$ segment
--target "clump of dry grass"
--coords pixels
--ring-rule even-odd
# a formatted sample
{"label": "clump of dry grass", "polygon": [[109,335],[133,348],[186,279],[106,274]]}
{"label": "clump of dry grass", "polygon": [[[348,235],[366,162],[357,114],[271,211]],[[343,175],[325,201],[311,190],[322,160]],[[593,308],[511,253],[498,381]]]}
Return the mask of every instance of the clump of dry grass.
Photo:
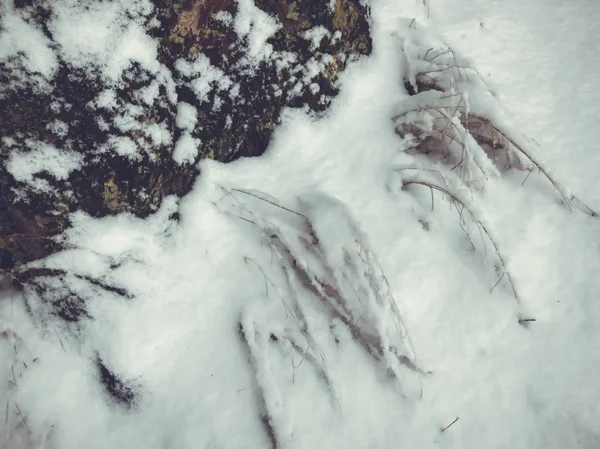
{"label": "clump of dry grass", "polygon": [[431,161],[441,164],[457,174],[467,184],[472,186],[479,180],[501,175],[503,171],[516,170],[528,172],[523,182],[534,172],[538,172],[549,182],[560,196],[565,207],[571,210],[575,208],[595,218],[598,214],[574,195],[538,160],[520,139],[483,110],[479,111],[469,99],[471,95],[482,95],[492,97],[482,75],[450,47],[440,46],[426,49],[404,48],[406,54],[416,58],[415,72],[408,75],[404,83],[415,107],[409,107],[392,118],[397,134],[406,140],[408,153],[424,156]]}
{"label": "clump of dry grass", "polygon": [[[290,355],[292,374],[301,364],[311,364],[336,410],[339,406],[335,385],[329,369],[325,353],[317,342],[314,323],[316,310],[333,326],[334,322],[342,323],[348,330],[353,342],[359,345],[371,359],[384,369],[403,393],[408,371],[418,378],[424,373],[417,365],[408,334],[390,290],[386,279],[373,254],[349,217],[340,215],[340,226],[345,219],[354,237],[351,241],[342,241],[343,267],[332,263],[327,247],[326,236],[320,234],[310,215],[295,210],[259,192],[225,188],[221,203],[214,203],[218,208],[251,225],[271,252],[271,266],[265,268],[252,258],[244,257],[244,263],[261,277],[264,284],[264,306],[253,306],[244,311],[239,324],[241,337],[255,371],[263,416],[261,420],[274,448],[284,446],[287,438],[287,424],[281,410],[282,397],[272,378],[268,356],[268,346],[278,346]],[[271,308],[282,303],[282,311],[274,323],[271,312],[264,312],[262,308]],[[262,207],[268,208],[266,215],[257,211]],[[292,227],[284,224],[290,217],[293,223]]]}
{"label": "clump of dry grass", "polygon": [[490,176],[494,176],[496,172],[490,165],[482,148],[478,147],[469,131],[462,122],[461,118],[466,112],[467,107],[462,96],[458,95],[436,97],[435,104],[415,107],[394,116],[396,134],[403,138],[408,138],[407,153],[424,156],[437,163],[441,163],[452,171],[456,171],[463,180],[470,184],[482,176],[486,179]]}
{"label": "clump of dry grass", "polygon": [[476,247],[472,242],[472,238],[464,226],[464,211],[468,213],[472,220],[483,233],[491,244],[502,269],[502,272],[495,284],[491,289],[492,292],[502,280],[506,277],[514,298],[519,302],[521,301],[514,282],[513,277],[508,269],[497,239],[488,225],[479,217],[477,212],[469,205],[469,202],[450,190],[449,187],[439,185],[429,181],[413,179],[403,180],[403,187],[407,188],[412,185],[427,187],[432,191],[432,196],[434,190],[440,192],[448,197],[457,210],[463,231],[466,233],[473,247]]}
{"label": "clump of dry grass", "polygon": [[[387,343],[387,337],[382,335],[377,326],[367,322],[361,314],[361,310],[351,306],[356,304],[356,298],[349,298],[348,294],[352,289],[341,283],[342,280],[366,276],[356,264],[364,264],[377,280],[369,282],[370,293],[363,293],[368,300],[374,301],[377,306],[388,310],[398,330],[407,335],[395,302],[389,292],[388,282],[372,252],[361,238],[360,234],[356,232],[356,240],[343,248],[347,265],[343,267],[332,266],[327,256],[327,250],[323,247],[322,238],[317,232],[309,217],[253,192],[244,191],[244,193],[300,218],[300,233],[289,238],[281,228],[270,222],[265,221],[252,212],[252,218],[238,217],[257,226],[278,260],[289,290],[297,291],[300,286],[304,292],[310,292],[324,304],[332,315],[346,324],[357,342],[361,344],[370,355],[381,361],[387,352],[404,353],[400,348],[390,348]],[[306,315],[303,311],[297,293],[292,293],[292,305],[285,305],[286,311],[302,324],[302,329],[306,329]],[[312,265],[300,262],[308,255],[311,257]],[[260,269],[267,283],[273,284]],[[346,270],[341,276],[335,271]],[[349,223],[350,227],[355,228],[354,223]],[[251,212],[246,208],[244,212]]]}
{"label": "clump of dry grass", "polygon": [[[473,240],[466,229],[465,215],[469,217],[490,244],[500,267],[499,276],[491,291],[505,278],[512,294],[519,303],[520,297],[514,277],[510,272],[499,241],[490,225],[484,222],[475,206],[488,178],[500,178],[509,171],[521,171],[525,173],[523,185],[532,173],[540,173],[559,195],[562,203],[569,211],[577,209],[593,217],[597,217],[597,213],[572,194],[533,154],[533,149],[528,148],[528,142],[511,131],[499,117],[488,112],[493,110],[494,94],[490,92],[481,74],[452,49],[443,45],[421,46],[408,39],[403,42],[403,51],[408,59],[409,70],[404,80],[404,85],[409,96],[402,111],[392,117],[396,132],[403,140],[405,153],[412,155],[418,162],[416,166],[395,169],[410,175],[401,174],[403,188],[408,191],[412,187],[425,187],[431,191],[432,205],[435,190],[447,198],[458,212],[460,225],[474,248]],[[532,321],[520,317],[519,323]],[[469,192],[468,196],[463,194],[465,190]]]}
{"label": "clump of dry grass", "polygon": [[[488,118],[472,113],[464,115],[463,120],[466,128],[480,145],[490,149],[486,152],[496,159],[498,153],[505,153],[505,168],[509,169],[526,170],[529,172],[523,182],[523,185],[533,170],[536,170],[546,178],[563,199],[563,203],[570,211],[574,207],[593,217],[598,217],[597,213],[580,200],[573,194],[569,193],[566,187],[554,177],[547,168],[533,157],[530,152],[526,150],[522,144],[518,143],[516,139],[510,136],[500,125],[496,124]],[[530,164],[529,169],[520,162],[521,158],[515,157],[515,154],[523,156]]]}
{"label": "clump of dry grass", "polygon": [[3,340],[9,345],[12,350],[13,354],[8,360],[8,375],[7,396],[4,427],[5,426],[5,447],[29,447],[29,444],[33,437],[25,414],[12,393],[19,388],[20,381],[29,366],[38,362],[38,358],[34,358],[28,357],[24,341],[20,337],[12,328],[7,328],[0,332],[0,345]]}

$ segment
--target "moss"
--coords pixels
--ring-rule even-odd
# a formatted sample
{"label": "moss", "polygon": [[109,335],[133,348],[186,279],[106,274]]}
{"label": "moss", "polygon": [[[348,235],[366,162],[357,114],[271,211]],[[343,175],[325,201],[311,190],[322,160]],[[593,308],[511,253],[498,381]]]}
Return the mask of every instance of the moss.
{"label": "moss", "polygon": [[359,41],[358,45],[358,49],[360,53],[364,53],[368,51],[369,50],[369,46],[365,39],[363,38],[362,37]]}
{"label": "moss", "polygon": [[183,45],[185,42],[184,38],[174,32],[172,32],[169,37],[169,40],[180,45]]}
{"label": "moss", "polygon": [[356,4],[347,0],[336,0],[333,21],[333,26],[344,33],[347,34],[353,29],[358,21],[361,17],[361,13]]}
{"label": "moss", "polygon": [[292,2],[289,6],[289,8],[286,16],[288,20],[298,21],[300,16],[300,15],[297,9],[297,5],[296,2]]}
{"label": "moss", "polygon": [[54,205],[57,212],[62,215],[70,213],[69,212],[69,206],[66,204],[62,202],[56,202]]}
{"label": "moss", "polygon": [[104,204],[107,210],[111,213],[117,213],[122,211],[126,209],[127,205],[127,195],[123,194],[115,183],[113,175],[109,180],[104,183],[104,191],[103,196]]}

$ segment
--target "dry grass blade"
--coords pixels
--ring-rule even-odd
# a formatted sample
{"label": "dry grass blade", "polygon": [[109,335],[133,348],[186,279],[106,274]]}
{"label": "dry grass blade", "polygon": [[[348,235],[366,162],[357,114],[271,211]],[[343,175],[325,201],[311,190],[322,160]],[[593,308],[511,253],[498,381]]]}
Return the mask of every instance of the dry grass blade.
{"label": "dry grass blade", "polygon": [[468,211],[474,221],[478,226],[486,235],[491,243],[502,266],[505,275],[511,287],[515,299],[520,303],[520,298],[513,279],[506,266],[505,259],[502,255],[496,242],[488,228],[478,219],[476,214],[467,204],[456,195],[446,188],[427,181],[410,180],[403,183],[405,187],[412,185],[417,185],[424,186],[442,193],[450,197],[454,201],[462,205],[464,210]]}
{"label": "dry grass blade", "polygon": [[434,48],[430,48],[423,58],[423,60],[430,62],[432,62],[436,59],[447,54],[451,54],[452,55],[455,62],[456,64],[456,59],[455,54],[453,50],[449,48],[447,50],[443,50],[435,56],[431,57],[432,58],[427,58],[428,52]]}
{"label": "dry grass blade", "polygon": [[[491,172],[483,166],[479,151],[483,151],[472,138],[469,130],[460,119],[467,113],[467,106],[462,95],[451,95],[442,98],[458,97],[458,102],[444,106],[424,106],[412,109],[396,115],[391,119],[397,124],[395,130],[400,137],[405,137],[408,133],[418,137],[418,143],[411,148],[418,153],[439,158],[445,164],[450,166],[451,172],[457,169],[464,181],[468,183],[473,183],[471,167],[476,168],[482,174],[484,179],[488,179]],[[430,119],[410,119],[407,114],[426,112],[430,114]]]}
{"label": "dry grass blade", "polygon": [[506,142],[518,152],[527,158],[535,168],[537,168],[559,193],[563,199],[568,209],[572,212],[572,202],[575,201],[580,205],[584,212],[594,217],[598,216],[598,214],[573,195],[568,195],[558,181],[526,150],[498,126],[493,123],[487,118],[476,114],[470,113],[467,119],[474,119],[479,122],[479,126],[486,126],[499,138]]}
{"label": "dry grass blade", "polygon": [[11,271],[3,270],[5,269],[0,269],[0,275],[4,275],[11,278],[13,281],[17,283],[22,287],[24,286],[24,283],[18,278],[14,275],[13,275]]}
{"label": "dry grass blade", "polygon": [[[417,113],[427,111],[434,111],[438,112],[445,117],[449,115],[440,111],[442,111],[452,107],[456,108],[454,113],[449,116],[456,116],[456,113],[466,111],[465,106],[460,104],[460,100],[458,105],[438,105],[422,106],[407,110],[401,113],[397,114],[392,117],[392,121],[396,122],[410,113]],[[457,97],[461,98],[460,94],[451,95],[442,97],[439,99],[448,99],[453,97]]]}
{"label": "dry grass blade", "polygon": [[239,335],[250,360],[255,371],[255,375],[254,379],[258,390],[258,407],[261,412],[260,420],[263,428],[268,439],[272,449],[277,449],[281,447],[280,440],[278,435],[276,422],[269,407],[268,395],[269,393],[267,386],[261,381],[264,377],[262,372],[265,368],[259,351],[252,326],[246,326],[243,319],[239,323]]}
{"label": "dry grass blade", "polygon": [[296,215],[305,219],[308,217],[302,214],[277,203],[274,201],[267,198],[264,198],[257,194],[247,190],[234,188],[230,190],[232,191],[244,194],[253,197],[283,210]]}

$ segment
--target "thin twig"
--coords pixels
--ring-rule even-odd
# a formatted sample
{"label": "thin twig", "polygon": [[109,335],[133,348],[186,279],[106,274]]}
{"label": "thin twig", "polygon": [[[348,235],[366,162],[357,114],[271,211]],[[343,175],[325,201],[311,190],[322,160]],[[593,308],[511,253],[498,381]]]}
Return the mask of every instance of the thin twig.
{"label": "thin twig", "polygon": [[14,404],[17,410],[18,414],[18,416],[20,416],[27,429],[29,429],[29,427],[26,420],[25,416],[22,413],[17,403],[15,402]]}
{"label": "thin twig", "polygon": [[447,50],[442,52],[435,56],[430,59],[426,60],[429,62],[431,62],[433,61],[439,57],[440,57],[449,53],[454,54],[453,50],[451,49],[447,49]]}
{"label": "thin twig", "polygon": [[531,174],[534,168],[536,168],[535,165],[532,165],[527,175],[521,184],[523,186]]}
{"label": "thin twig", "polygon": [[454,424],[459,420],[459,417],[456,417],[456,419],[450,423],[450,424],[445,427],[441,429],[441,433],[443,433],[447,430]]}
{"label": "thin twig", "polygon": [[24,283],[19,279],[15,276],[9,271],[2,269],[0,269],[0,273],[5,275],[11,278],[22,286],[24,286]]}
{"label": "thin twig", "polygon": [[488,125],[492,129],[500,136],[506,139],[506,141],[527,158],[548,180],[564,199],[566,205],[571,212],[572,210],[571,203],[565,192],[564,193],[559,183],[545,170],[543,166],[539,163],[523,148],[512,139],[505,133],[486,118],[475,114],[469,114],[473,117]]}
{"label": "thin twig", "polygon": [[55,328],[54,331],[57,337],[64,352],[67,353],[66,349],[65,348],[61,338],[60,338],[58,333]]}
{"label": "thin twig", "polygon": [[294,313],[288,306],[284,298],[278,291],[276,286],[271,279],[269,279],[263,269],[252,259],[244,255],[244,260],[247,265],[250,262],[260,271],[264,278],[265,282],[265,295],[268,299],[268,293],[267,282],[271,285],[280,298],[283,304],[286,317],[289,317],[288,312],[295,318],[296,318]]}
{"label": "thin twig", "polygon": [[493,291],[496,287],[501,281],[506,273],[507,272],[503,272],[501,276],[499,277],[497,281],[494,285],[490,290],[490,293],[494,292]]}
{"label": "thin twig", "polygon": [[449,196],[453,200],[463,205],[464,208],[468,211],[475,222],[483,231],[487,236],[493,247],[505,273],[511,287],[515,299],[520,303],[520,298],[517,292],[514,282],[506,265],[505,260],[500,251],[498,246],[492,237],[490,232],[477,217],[475,213],[458,197],[447,189],[432,183],[424,181],[411,180],[413,181],[405,181],[402,185],[407,186],[413,184],[425,186],[438,191]]}

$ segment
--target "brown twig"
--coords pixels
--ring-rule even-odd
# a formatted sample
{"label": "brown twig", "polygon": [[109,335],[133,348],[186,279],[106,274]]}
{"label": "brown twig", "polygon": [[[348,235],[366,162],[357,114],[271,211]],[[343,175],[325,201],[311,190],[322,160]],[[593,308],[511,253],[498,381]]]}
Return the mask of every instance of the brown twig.
{"label": "brown twig", "polygon": [[483,124],[487,125],[492,130],[499,136],[504,139],[514,148],[528,159],[546,178],[560,194],[569,210],[572,211],[571,201],[567,196],[567,195],[562,189],[560,185],[545,169],[542,165],[521,146],[512,139],[504,132],[487,118],[472,113],[468,115],[478,120]]}
{"label": "brown twig", "polygon": [[445,427],[441,429],[441,433],[443,433],[447,430],[454,424],[459,420],[459,417],[456,417],[454,421],[453,421],[448,425]]}

